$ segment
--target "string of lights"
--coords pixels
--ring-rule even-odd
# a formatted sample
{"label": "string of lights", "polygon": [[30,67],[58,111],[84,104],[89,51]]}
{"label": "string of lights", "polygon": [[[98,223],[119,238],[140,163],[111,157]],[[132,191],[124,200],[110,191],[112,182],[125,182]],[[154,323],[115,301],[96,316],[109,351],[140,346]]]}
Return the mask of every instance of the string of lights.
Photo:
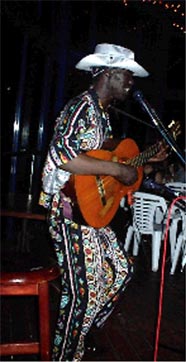
{"label": "string of lights", "polygon": [[[176,29],[184,33],[185,33],[185,22],[184,24],[185,18],[185,8],[183,4],[183,3],[177,1],[175,2],[171,1],[155,0],[140,0],[138,1],[142,4],[146,3],[154,6],[161,6],[163,10],[169,12],[172,16],[171,18],[172,22],[172,26]],[[131,4],[133,0],[123,0],[124,7],[125,6],[130,6],[130,2]]]}

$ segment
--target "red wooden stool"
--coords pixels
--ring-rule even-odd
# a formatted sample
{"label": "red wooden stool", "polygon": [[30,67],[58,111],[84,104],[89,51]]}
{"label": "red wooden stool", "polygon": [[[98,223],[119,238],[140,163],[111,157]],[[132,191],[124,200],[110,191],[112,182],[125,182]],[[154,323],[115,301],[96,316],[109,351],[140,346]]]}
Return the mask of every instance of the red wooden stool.
{"label": "red wooden stool", "polygon": [[55,265],[56,266],[52,266],[38,270],[31,271],[25,272],[1,272],[0,289],[0,294],[4,296],[38,296],[39,304],[39,341],[35,342],[23,342],[25,341],[3,344],[0,345],[0,355],[13,355],[36,354],[40,354],[41,360],[44,361],[51,361],[51,341],[50,334],[51,330],[50,325],[49,296],[49,281],[55,280],[60,274],[59,266]]}

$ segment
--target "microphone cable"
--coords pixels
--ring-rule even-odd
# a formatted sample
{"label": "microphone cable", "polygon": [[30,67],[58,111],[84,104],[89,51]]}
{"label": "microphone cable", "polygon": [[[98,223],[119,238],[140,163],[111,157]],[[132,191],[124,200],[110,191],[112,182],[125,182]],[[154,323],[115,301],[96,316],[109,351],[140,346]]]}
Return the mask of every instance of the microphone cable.
{"label": "microphone cable", "polygon": [[170,206],[168,211],[168,215],[166,223],[166,230],[164,240],[164,244],[162,260],[161,275],[160,286],[159,303],[158,314],[156,330],[155,346],[154,353],[154,362],[157,362],[158,349],[160,332],[160,328],[162,316],[163,296],[165,271],[166,255],[167,249],[167,245],[168,233],[171,216],[171,215],[174,205],[177,201],[185,199],[186,201],[186,196],[179,196],[173,200]]}

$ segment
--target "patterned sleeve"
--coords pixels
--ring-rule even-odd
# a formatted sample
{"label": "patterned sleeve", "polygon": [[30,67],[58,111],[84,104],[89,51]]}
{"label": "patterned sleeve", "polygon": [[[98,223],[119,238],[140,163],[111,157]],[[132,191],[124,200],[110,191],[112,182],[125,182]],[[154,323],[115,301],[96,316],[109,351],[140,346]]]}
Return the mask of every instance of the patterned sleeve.
{"label": "patterned sleeve", "polygon": [[56,125],[54,135],[50,145],[50,155],[56,165],[59,166],[66,163],[70,160],[76,157],[81,151],[81,136],[86,130],[88,122],[88,105],[85,99],[77,98],[67,104],[64,110],[60,115],[56,122]]}

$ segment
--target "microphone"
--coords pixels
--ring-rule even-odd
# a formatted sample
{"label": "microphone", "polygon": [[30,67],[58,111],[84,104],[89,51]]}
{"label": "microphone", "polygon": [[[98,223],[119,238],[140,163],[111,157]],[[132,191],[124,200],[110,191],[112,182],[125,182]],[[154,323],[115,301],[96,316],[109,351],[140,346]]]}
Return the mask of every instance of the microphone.
{"label": "microphone", "polygon": [[148,102],[144,97],[142,92],[140,90],[136,90],[133,94],[133,98],[141,105],[143,110],[147,112],[150,117],[155,125],[156,126],[158,126],[159,123],[161,123],[160,119],[156,112],[154,108],[152,108],[150,104]]}

